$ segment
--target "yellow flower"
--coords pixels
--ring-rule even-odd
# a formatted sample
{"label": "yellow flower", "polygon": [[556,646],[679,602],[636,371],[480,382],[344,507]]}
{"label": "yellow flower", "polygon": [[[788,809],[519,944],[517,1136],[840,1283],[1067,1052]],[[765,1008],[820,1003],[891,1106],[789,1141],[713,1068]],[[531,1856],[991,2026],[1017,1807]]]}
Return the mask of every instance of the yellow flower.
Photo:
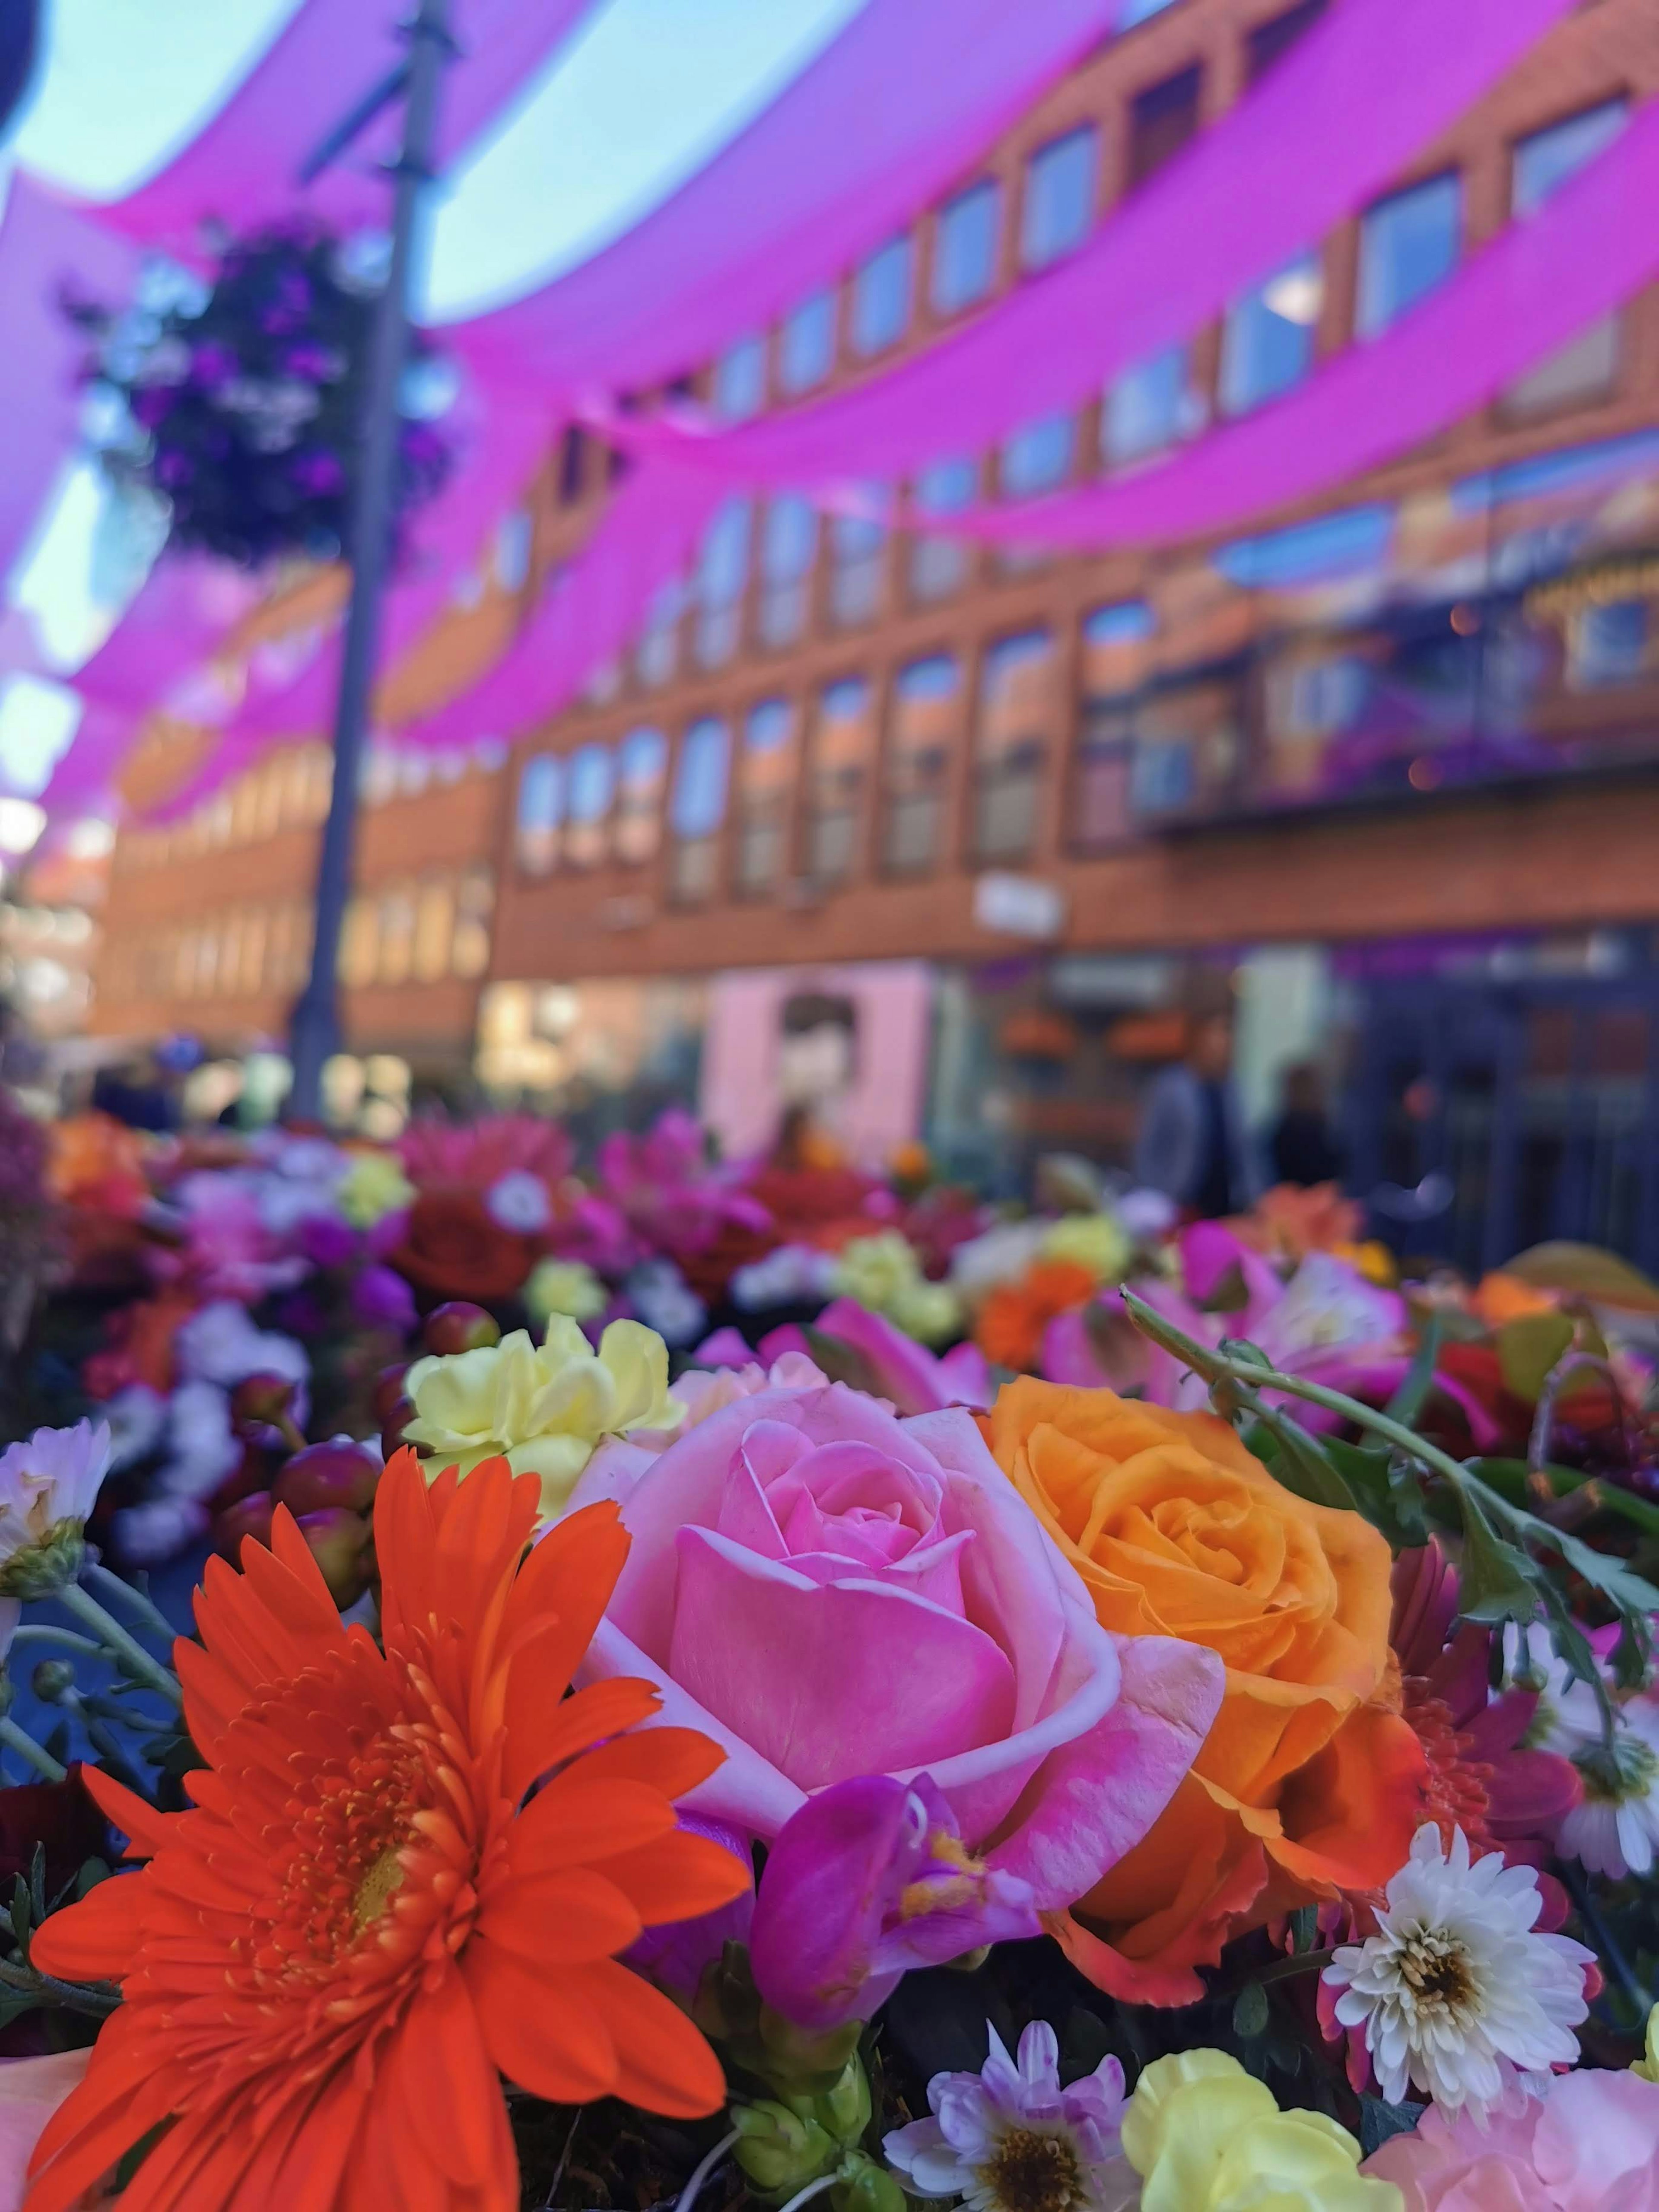
{"label": "yellow flower", "polygon": [[345,1219],[357,1229],[369,1229],[387,1215],[410,1204],[416,1194],[395,1157],[378,1151],[358,1152],[336,1191],[337,1201]]}
{"label": "yellow flower", "polygon": [[678,1426],[685,1408],[667,1394],[667,1352],[660,1335],[632,1321],[618,1321],[607,1327],[596,1353],[573,1319],[556,1313],[538,1348],[526,1331],[512,1332],[495,1346],[415,1362],[404,1385],[416,1410],[404,1436],[418,1449],[431,1476],[453,1465],[467,1475],[483,1460],[504,1455],[514,1473],[534,1473],[541,1479],[541,1518],[556,1518],[601,1437],[642,1430],[665,1431]]}
{"label": "yellow flower", "polygon": [[1630,2069],[1639,2077],[1650,2082],[1659,2082],[1659,2004],[1656,2004],[1650,2014],[1647,2026],[1644,2057],[1634,2063]]}
{"label": "yellow flower", "polygon": [[1359,1243],[1339,1242],[1330,1248],[1334,1255],[1345,1261],[1366,1279],[1382,1288],[1394,1288],[1398,1281],[1398,1269],[1394,1255],[1388,1246],[1379,1240],[1372,1239]]}
{"label": "yellow flower", "polygon": [[592,1269],[580,1261],[562,1261],[549,1258],[538,1262],[520,1293],[533,1320],[544,1325],[550,1316],[562,1314],[580,1322],[599,1317],[610,1302],[605,1286]]}
{"label": "yellow flower", "polygon": [[1140,2212],[1404,2212],[1404,2197],[1393,2184],[1359,2174],[1360,2146],[1351,2135],[1322,2113],[1299,2110],[1281,2113],[1267,2087],[1246,2073],[1237,2060],[1217,2050],[1200,2049],[1157,2060],[1144,2070],[1122,2120],[1122,2151],[1144,2181]]}
{"label": "yellow flower", "polygon": [[854,1299],[921,1342],[937,1344],[955,1334],[961,1323],[961,1306],[957,1293],[947,1285],[932,1283],[923,1275],[915,1249],[898,1231],[888,1231],[849,1241],[838,1256],[832,1286],[835,1293]]}
{"label": "yellow flower", "polygon": [[1127,1273],[1133,1256],[1133,1243],[1114,1214],[1103,1212],[1068,1214],[1056,1222],[1044,1237],[1040,1249],[1044,1259],[1066,1261],[1083,1267],[1102,1285],[1120,1283]]}

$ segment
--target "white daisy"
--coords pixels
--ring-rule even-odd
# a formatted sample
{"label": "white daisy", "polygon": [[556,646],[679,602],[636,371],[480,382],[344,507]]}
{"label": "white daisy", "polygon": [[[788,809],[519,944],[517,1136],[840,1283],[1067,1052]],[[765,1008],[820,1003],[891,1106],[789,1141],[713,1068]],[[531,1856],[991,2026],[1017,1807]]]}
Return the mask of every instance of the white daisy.
{"label": "white daisy", "polygon": [[1599,1733],[1569,1753],[1584,1788],[1583,1801],[1561,1820],[1556,1840],[1560,1855],[1578,1859],[1589,1872],[1620,1878],[1630,1874],[1648,1876],[1659,1856],[1659,1705],[1649,1696],[1637,1696],[1621,1705],[1610,1746]]}
{"label": "white daisy", "polygon": [[1124,2100],[1122,2068],[1109,2057],[1093,2073],[1062,2088],[1058,2077],[1058,2042],[1052,2027],[1039,2021],[1024,2031],[1016,2061],[991,2028],[988,2058],[980,2073],[940,2073],[927,2086],[933,2115],[885,2136],[885,2154],[911,2194],[927,2198],[962,2197],[975,2212],[1119,2212],[1139,2199],[1139,2179],[1121,2156],[1119,2127]]}
{"label": "white daisy", "polygon": [[1480,2122],[1518,2088],[1541,2094],[1554,2065],[1576,2063],[1580,2052],[1573,2028],[1588,2015],[1583,1971],[1595,1954],[1568,1938],[1533,1932],[1543,1905],[1533,1869],[1506,1866],[1497,1852],[1471,1863],[1468,1840],[1459,1829],[1445,1853],[1435,1824],[1419,1828],[1407,1863],[1389,1882],[1375,1937],[1337,1950],[1322,1978],[1338,1995],[1335,2018],[1346,2028],[1362,2028],[1383,2098],[1401,2103],[1412,2085],[1449,2113],[1468,2107]]}

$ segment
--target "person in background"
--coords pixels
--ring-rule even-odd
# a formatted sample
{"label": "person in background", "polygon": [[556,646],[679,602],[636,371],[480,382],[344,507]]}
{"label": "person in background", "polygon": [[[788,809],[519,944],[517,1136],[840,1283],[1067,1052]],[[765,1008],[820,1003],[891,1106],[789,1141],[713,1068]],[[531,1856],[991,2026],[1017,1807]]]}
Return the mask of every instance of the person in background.
{"label": "person in background", "polygon": [[1341,1180],[1342,1156],[1330,1130],[1322,1072],[1314,1062],[1297,1062],[1285,1068],[1282,1078],[1282,1106],[1268,1140],[1269,1158],[1274,1182],[1306,1188]]}
{"label": "person in background", "polygon": [[1257,1192],[1239,1098],[1232,1078],[1233,1027],[1230,1012],[1212,1011],[1197,1016],[1190,1024],[1186,1056],[1162,1071],[1146,1094],[1133,1168],[1140,1185],[1163,1192],[1190,1216],[1204,1218],[1223,1218],[1247,1208]]}

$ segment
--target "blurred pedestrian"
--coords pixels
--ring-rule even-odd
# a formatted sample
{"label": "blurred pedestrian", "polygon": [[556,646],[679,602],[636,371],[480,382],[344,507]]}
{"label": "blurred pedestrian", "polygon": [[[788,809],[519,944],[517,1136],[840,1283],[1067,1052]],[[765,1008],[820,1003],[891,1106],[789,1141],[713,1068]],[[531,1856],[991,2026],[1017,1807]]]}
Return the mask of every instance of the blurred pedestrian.
{"label": "blurred pedestrian", "polygon": [[1281,1108],[1268,1139],[1269,1158],[1274,1182],[1307,1188],[1341,1180],[1343,1158],[1330,1128],[1322,1074],[1316,1063],[1306,1061],[1291,1065],[1282,1072]]}
{"label": "blurred pedestrian", "polygon": [[1231,1012],[1211,1010],[1190,1023],[1184,1059],[1164,1068],[1147,1092],[1134,1154],[1134,1175],[1141,1186],[1163,1192],[1191,1216],[1206,1218],[1223,1218],[1248,1207],[1258,1188],[1232,1070],[1233,1025]]}

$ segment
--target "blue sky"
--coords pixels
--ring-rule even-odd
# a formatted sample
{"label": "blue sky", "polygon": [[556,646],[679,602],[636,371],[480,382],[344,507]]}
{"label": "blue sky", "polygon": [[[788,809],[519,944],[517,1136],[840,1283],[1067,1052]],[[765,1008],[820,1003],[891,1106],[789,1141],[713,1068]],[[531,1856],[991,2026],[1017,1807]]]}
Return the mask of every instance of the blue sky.
{"label": "blue sky", "polygon": [[[818,53],[864,0],[596,0],[592,13],[445,186],[433,227],[425,309],[436,319],[451,319],[529,290],[608,243],[674,189]],[[259,57],[294,11],[298,0],[50,0],[46,64],[33,100],[3,155],[95,199],[119,196],[161,166]],[[32,615],[54,666],[71,672],[99,642],[113,614],[91,591],[93,550],[103,503],[96,477],[84,464],[69,467],[9,584],[9,599]],[[38,787],[62,743],[66,709],[27,678],[0,689],[0,787]],[[343,109],[355,88],[339,88]]]}

